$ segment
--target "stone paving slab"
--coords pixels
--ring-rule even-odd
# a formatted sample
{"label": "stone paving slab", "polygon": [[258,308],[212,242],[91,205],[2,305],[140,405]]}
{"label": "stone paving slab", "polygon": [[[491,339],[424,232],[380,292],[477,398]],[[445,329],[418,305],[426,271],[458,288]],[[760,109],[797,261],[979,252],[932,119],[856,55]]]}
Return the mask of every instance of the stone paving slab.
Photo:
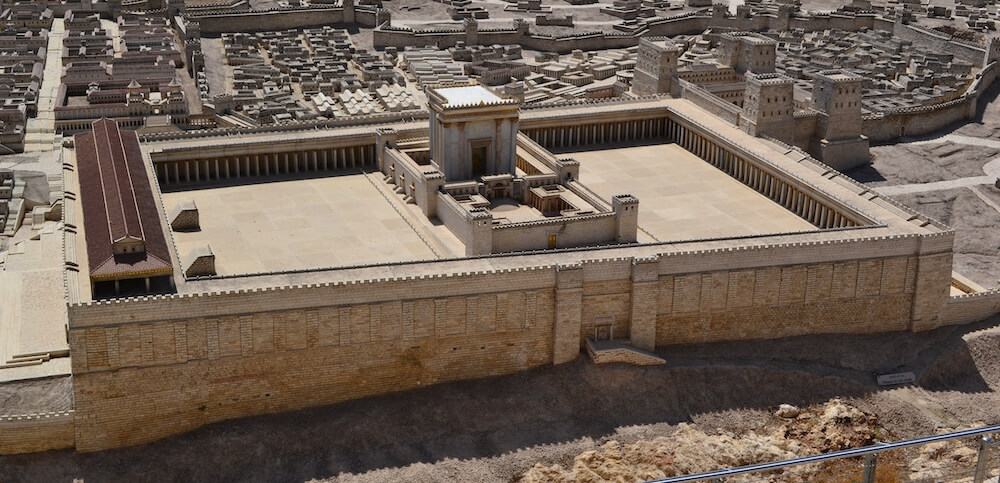
{"label": "stone paving slab", "polygon": [[607,199],[614,195],[627,193],[639,197],[639,226],[661,241],[734,236],[812,230],[816,227],[675,144],[655,145],[560,153],[579,161],[581,165],[580,182]]}
{"label": "stone paving slab", "polygon": [[216,267],[220,275],[255,273],[368,264],[385,262],[436,259],[435,254],[361,173],[339,176],[194,190],[162,194],[167,213],[181,201],[192,200],[198,205],[202,231],[173,233],[183,266],[190,251],[200,244],[209,243],[216,257]]}

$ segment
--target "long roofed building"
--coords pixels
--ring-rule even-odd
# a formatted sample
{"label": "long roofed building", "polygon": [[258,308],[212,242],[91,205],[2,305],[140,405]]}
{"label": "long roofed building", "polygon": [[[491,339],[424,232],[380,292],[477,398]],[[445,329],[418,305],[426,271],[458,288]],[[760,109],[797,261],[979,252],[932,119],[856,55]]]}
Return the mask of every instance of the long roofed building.
{"label": "long roofed building", "polygon": [[134,131],[121,131],[115,121],[105,118],[92,123],[92,132],[75,135],[90,279],[93,294],[97,297],[168,291],[172,289],[173,267],[137,136]]}

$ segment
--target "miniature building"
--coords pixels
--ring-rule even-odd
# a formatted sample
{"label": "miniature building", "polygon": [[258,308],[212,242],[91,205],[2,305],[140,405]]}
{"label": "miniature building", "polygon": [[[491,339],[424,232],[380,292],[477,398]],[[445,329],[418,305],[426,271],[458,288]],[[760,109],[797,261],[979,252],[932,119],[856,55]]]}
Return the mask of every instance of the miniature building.
{"label": "miniature building", "polygon": [[842,70],[833,69],[819,72],[814,79],[812,99],[812,108],[818,112],[816,132],[809,147],[810,153],[825,163],[839,170],[846,170],[869,163],[868,138],[862,135],[861,101],[864,78]]}
{"label": "miniature building", "polygon": [[742,73],[748,71],[759,73],[771,73],[775,71],[777,41],[759,34],[746,32],[724,33],[720,38],[720,63],[731,66],[738,72]]}
{"label": "miniature building", "polygon": [[432,115],[430,135],[431,159],[448,181],[469,180],[483,175],[514,174],[517,125],[519,104],[514,100],[502,98],[481,86],[474,86],[451,87],[428,90],[429,105]]}
{"label": "miniature building", "polygon": [[195,202],[191,200],[176,205],[169,216],[171,228],[176,231],[196,231],[200,229],[199,212]]}
{"label": "miniature building", "polygon": [[134,131],[120,131],[116,123],[108,118],[92,122],[93,131],[75,136],[88,259],[92,289],[95,299],[126,294],[164,292],[172,290],[173,267],[137,136]]}
{"label": "miniature building", "polygon": [[746,78],[746,90],[743,100],[743,110],[739,120],[742,129],[752,135],[758,136],[765,135],[793,145],[795,138],[794,109],[794,80],[782,74],[759,74],[747,73]]}
{"label": "miniature building", "polygon": [[678,58],[683,50],[667,38],[641,38],[638,50],[637,59],[632,88],[633,92],[638,95],[651,95],[661,93],[670,93],[673,85],[673,79],[677,74]]}
{"label": "miniature building", "polygon": [[417,204],[428,218],[437,217],[462,243],[468,256],[494,253],[635,242],[637,238],[638,199],[628,195],[615,196],[610,204],[597,199],[569,181],[579,178],[579,163],[570,159],[557,159],[518,131],[519,101],[502,97],[480,85],[464,84],[427,89],[431,115],[428,140],[400,140],[393,129],[378,129],[376,136],[379,169],[386,175],[386,180],[406,202]]}

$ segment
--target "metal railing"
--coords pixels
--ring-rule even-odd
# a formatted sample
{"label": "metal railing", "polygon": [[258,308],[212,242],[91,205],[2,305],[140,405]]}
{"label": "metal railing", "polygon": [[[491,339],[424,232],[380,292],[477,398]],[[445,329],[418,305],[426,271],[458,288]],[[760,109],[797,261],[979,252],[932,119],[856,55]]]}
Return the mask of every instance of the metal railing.
{"label": "metal railing", "polygon": [[780,461],[750,465],[734,468],[726,468],[697,474],[653,480],[648,483],[674,483],[707,481],[722,482],[725,478],[759,472],[769,471],[801,465],[821,463],[848,457],[865,457],[863,466],[862,481],[866,483],[874,483],[879,453],[937,442],[976,436],[980,436],[976,464],[972,479],[972,483],[981,483],[985,481],[989,470],[991,456],[996,447],[1000,446],[1000,442],[988,435],[1000,432],[1000,425],[960,431],[939,435],[929,436],[890,443],[881,443],[870,446]]}

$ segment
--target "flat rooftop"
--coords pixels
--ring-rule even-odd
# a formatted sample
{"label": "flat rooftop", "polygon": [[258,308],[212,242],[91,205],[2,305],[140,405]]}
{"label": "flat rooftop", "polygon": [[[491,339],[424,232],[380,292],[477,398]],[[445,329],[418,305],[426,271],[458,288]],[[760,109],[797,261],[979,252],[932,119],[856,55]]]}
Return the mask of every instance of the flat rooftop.
{"label": "flat rooftop", "polygon": [[219,275],[228,275],[349,266],[379,263],[435,259],[436,255],[365,175],[360,173],[330,177],[294,180],[163,193],[163,199],[167,213],[182,201],[193,200],[198,206],[201,230],[194,232],[172,232],[183,267],[192,248],[208,243],[216,256],[216,270]]}
{"label": "flat rooftop", "polygon": [[503,99],[484,87],[477,85],[475,86],[454,87],[434,89],[435,91],[446,99],[446,107],[452,107],[474,105],[482,103],[489,104],[503,101]]}
{"label": "flat rooftop", "polygon": [[[660,241],[668,241],[752,235],[798,231],[817,230],[815,226],[675,144],[660,144],[588,151],[560,152],[559,157],[566,156],[579,160],[581,167],[580,182],[607,200],[613,195],[628,193],[639,198],[639,225],[642,231]],[[640,241],[645,241],[640,231]]]}

